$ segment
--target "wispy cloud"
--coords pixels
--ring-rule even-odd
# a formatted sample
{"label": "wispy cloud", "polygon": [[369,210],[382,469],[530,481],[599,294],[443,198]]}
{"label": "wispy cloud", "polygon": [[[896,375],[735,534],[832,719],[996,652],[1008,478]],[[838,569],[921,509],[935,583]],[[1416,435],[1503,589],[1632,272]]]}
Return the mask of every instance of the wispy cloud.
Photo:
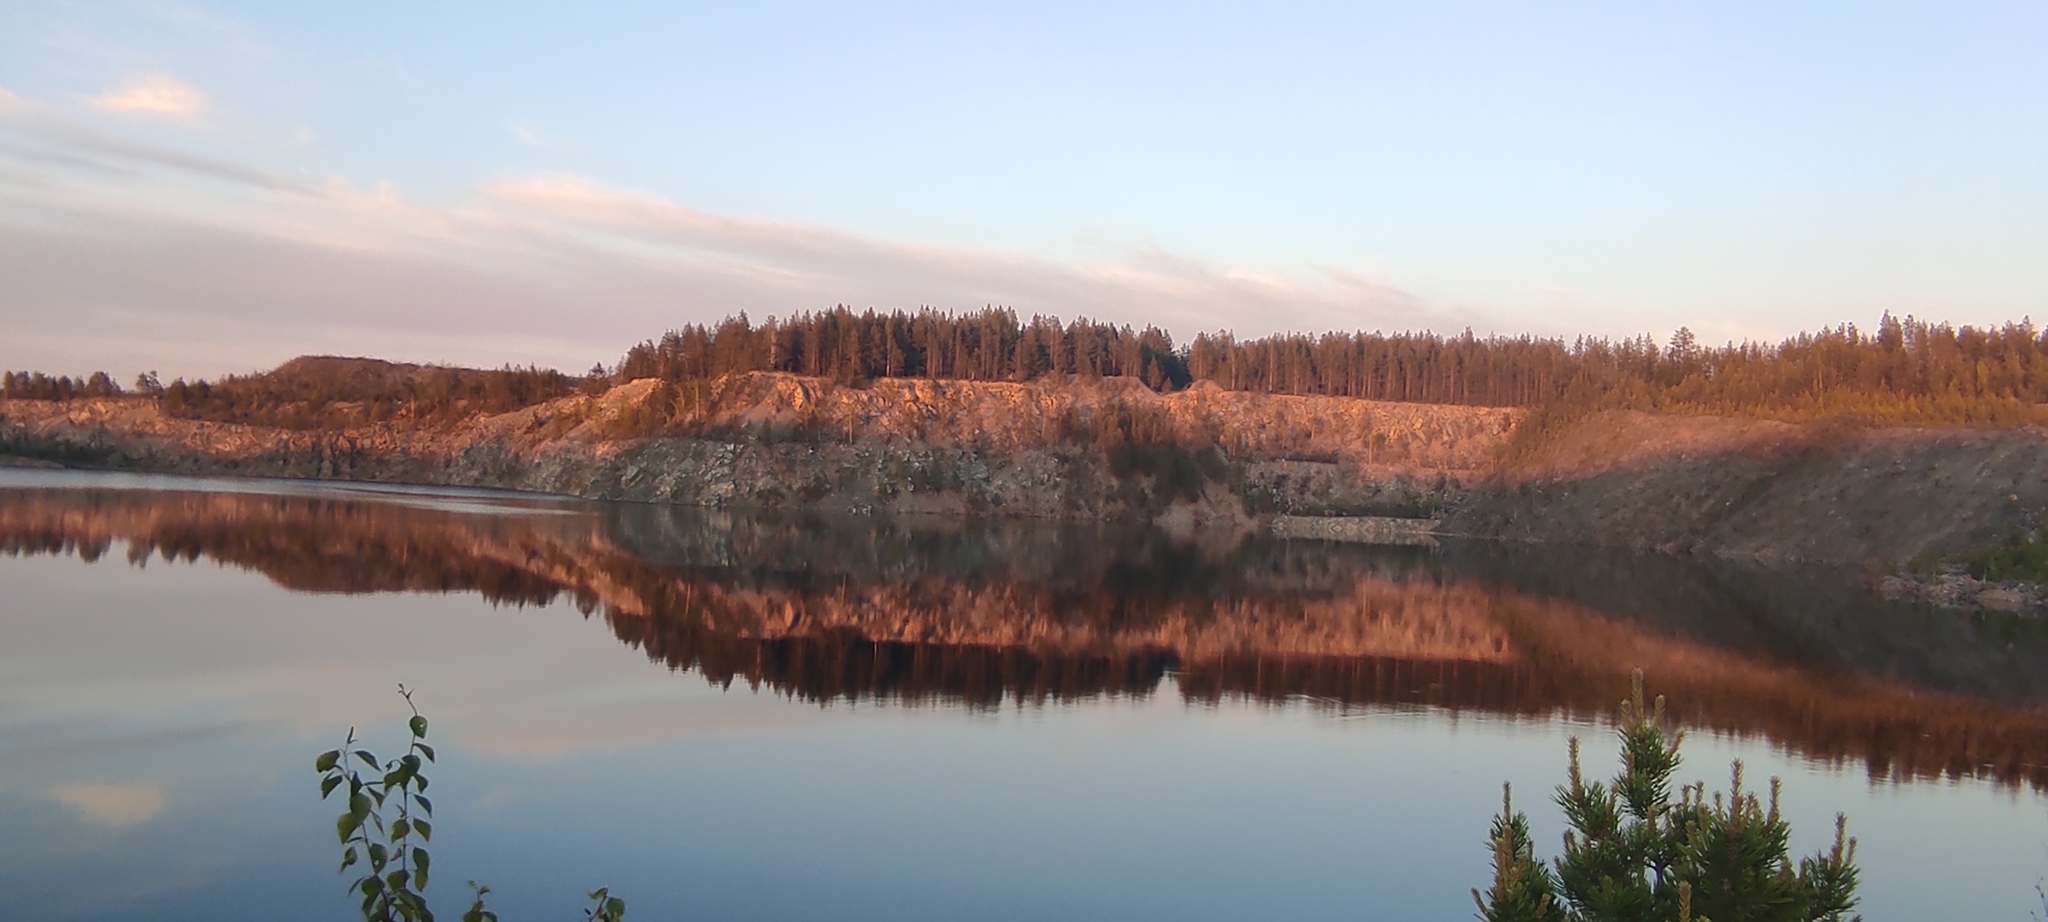
{"label": "wispy cloud", "polygon": [[277,57],[277,52],[250,21],[236,17],[224,15],[176,0],[141,0],[134,7],[136,18],[148,21],[157,29],[175,31],[182,40],[205,47],[209,52],[253,59],[267,59]]}
{"label": "wispy cloud", "polygon": [[540,148],[547,148],[551,146],[553,141],[532,125],[523,121],[515,121],[508,124],[508,129],[517,141],[529,147]]}
{"label": "wispy cloud", "polygon": [[207,99],[201,91],[173,75],[161,73],[135,77],[91,99],[91,105],[104,111],[182,117],[196,115],[206,107]]}
{"label": "wispy cloud", "polygon": [[129,139],[54,116],[45,106],[33,106],[18,100],[14,106],[0,105],[0,141],[12,140],[15,156],[55,165],[68,164],[101,172],[123,172],[145,178],[149,172],[168,170],[193,176],[268,189],[285,190],[302,188],[303,184],[238,163]]}
{"label": "wispy cloud", "polygon": [[79,782],[58,785],[50,790],[49,796],[60,803],[78,811],[92,822],[116,828],[126,828],[146,823],[161,813],[167,802],[160,788],[154,784],[119,784]]}
{"label": "wispy cloud", "polygon": [[0,366],[208,375],[266,367],[303,351],[350,351],[400,359],[494,365],[509,361],[578,369],[614,360],[627,345],[684,323],[712,321],[743,309],[757,318],[833,307],[972,309],[997,304],[1022,312],[1160,325],[1183,339],[1200,330],[1230,328],[1249,336],[1281,329],[1485,326],[1469,316],[1433,310],[1397,287],[1336,269],[1283,273],[1219,264],[1144,243],[1091,260],[1063,260],[1016,252],[892,240],[821,225],[708,212],[656,194],[571,175],[519,175],[480,185],[469,199],[446,205],[412,201],[389,184],[290,180],[229,160],[135,141],[67,121],[57,112],[26,104],[0,126],[0,248]]}
{"label": "wispy cloud", "polygon": [[889,241],[821,226],[707,213],[644,191],[611,188],[586,177],[557,175],[499,181],[481,188],[487,200],[544,214],[596,234],[629,241],[679,260],[713,260],[769,278],[808,282],[821,288],[868,294],[875,300],[847,299],[886,307],[928,302],[964,307],[992,303],[1032,311],[1156,322],[1184,333],[1231,324],[1234,318],[1259,315],[1276,324],[1372,326],[1469,319],[1431,316],[1420,300],[1391,285],[1373,282],[1358,274],[1326,270],[1303,278],[1221,265],[1148,245],[1127,248],[1115,259],[1090,263],[1059,261],[1015,253]]}

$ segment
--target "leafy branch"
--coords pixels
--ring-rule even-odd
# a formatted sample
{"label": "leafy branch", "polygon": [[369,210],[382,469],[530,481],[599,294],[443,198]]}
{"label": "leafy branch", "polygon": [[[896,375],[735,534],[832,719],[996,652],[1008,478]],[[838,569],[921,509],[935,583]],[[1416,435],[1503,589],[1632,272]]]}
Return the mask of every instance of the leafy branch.
{"label": "leafy branch", "polygon": [[[430,881],[432,856],[425,846],[433,838],[433,804],[425,794],[430,782],[423,769],[437,760],[435,750],[426,740],[429,724],[417,707],[411,690],[400,684],[398,691],[412,713],[407,723],[411,739],[403,756],[381,762],[372,752],[359,747],[355,728],[351,727],[341,747],[318,754],[315,761],[323,801],[346,788],[345,809],[336,819],[335,830],[342,850],[339,872],[363,866],[346,892],[360,896],[360,910],[365,922],[433,922],[434,916],[423,894]],[[622,922],[626,904],[603,887],[589,894],[593,906],[585,911],[586,922]],[[491,888],[471,881],[472,903],[462,916],[462,922],[497,922],[497,915],[484,905]]]}

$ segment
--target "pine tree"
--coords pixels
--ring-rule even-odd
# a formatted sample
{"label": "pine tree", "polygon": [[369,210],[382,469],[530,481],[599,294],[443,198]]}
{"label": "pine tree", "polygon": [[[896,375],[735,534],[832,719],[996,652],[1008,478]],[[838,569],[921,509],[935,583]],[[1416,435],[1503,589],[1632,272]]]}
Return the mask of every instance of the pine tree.
{"label": "pine tree", "polygon": [[1488,837],[1495,864],[1493,887],[1472,893],[1484,920],[1498,922],[1842,922],[1856,905],[1855,839],[1846,837],[1846,819],[1838,815],[1832,849],[1801,860],[1795,869],[1788,856],[1790,829],[1779,810],[1779,782],[1773,778],[1767,803],[1743,788],[1742,763],[1734,762],[1729,790],[1707,798],[1704,783],[1681,787],[1674,802],[1672,792],[1682,734],[1666,730],[1663,698],[1646,707],[1640,671],[1618,720],[1622,768],[1611,782],[1586,781],[1581,772],[1578,739],[1570,741],[1569,781],[1554,796],[1569,826],[1554,872],[1535,860],[1525,817],[1506,799]]}

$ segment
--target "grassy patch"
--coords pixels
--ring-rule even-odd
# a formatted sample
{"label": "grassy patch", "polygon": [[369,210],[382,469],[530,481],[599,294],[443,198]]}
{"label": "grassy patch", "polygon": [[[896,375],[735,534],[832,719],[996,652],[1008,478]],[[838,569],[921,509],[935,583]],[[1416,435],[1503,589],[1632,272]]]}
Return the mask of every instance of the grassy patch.
{"label": "grassy patch", "polygon": [[2048,582],[2048,539],[2039,534],[2021,534],[2015,533],[1999,546],[1967,557],[1960,561],[1974,578],[1988,581],[2021,580],[2036,582]]}

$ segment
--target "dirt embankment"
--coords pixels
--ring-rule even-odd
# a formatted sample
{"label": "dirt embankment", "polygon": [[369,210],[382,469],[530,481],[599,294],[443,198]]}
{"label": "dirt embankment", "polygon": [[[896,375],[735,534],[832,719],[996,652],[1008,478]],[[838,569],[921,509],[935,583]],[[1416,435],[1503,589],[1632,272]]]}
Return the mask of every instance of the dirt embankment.
{"label": "dirt embankment", "polygon": [[1422,515],[1446,505],[1463,483],[1484,475],[1519,419],[1519,411],[1225,392],[1210,385],[1162,396],[1130,380],[1044,380],[1027,384],[889,379],[858,388],[784,374],[753,373],[680,386],[645,378],[594,396],[570,396],[511,412],[434,426],[392,424],[306,431],[167,417],[150,400],[0,401],[0,454],[94,467],[496,487],[600,498],[721,506],[751,505],[1088,519],[1153,516],[1177,506],[1180,520],[1244,522],[1256,515]]}
{"label": "dirt embankment", "polygon": [[1611,544],[1787,562],[1830,562],[1884,570],[1966,554],[2048,521],[2048,434],[2037,430],[1857,430],[1727,418],[1663,416],[1617,411],[1586,418],[1469,495],[1446,518],[1445,528],[1468,534],[1536,541]]}

